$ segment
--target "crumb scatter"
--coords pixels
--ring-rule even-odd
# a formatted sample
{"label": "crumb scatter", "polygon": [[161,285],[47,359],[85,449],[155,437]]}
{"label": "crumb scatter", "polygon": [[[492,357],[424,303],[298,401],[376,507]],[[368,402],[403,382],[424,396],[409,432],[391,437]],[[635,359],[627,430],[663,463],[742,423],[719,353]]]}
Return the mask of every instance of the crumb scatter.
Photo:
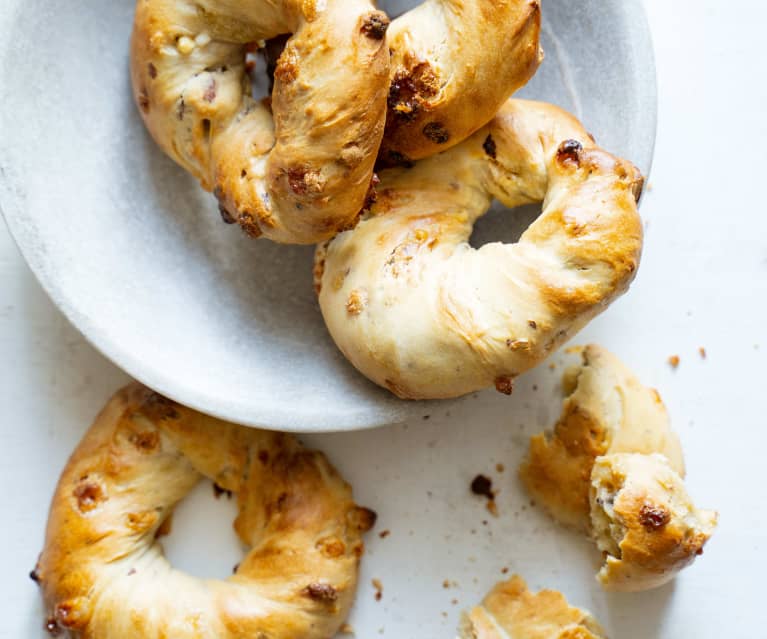
{"label": "crumb scatter", "polygon": [[376,578],[372,578],[371,582],[375,590],[375,594],[374,597],[376,601],[381,601],[383,594],[383,585],[380,579]]}

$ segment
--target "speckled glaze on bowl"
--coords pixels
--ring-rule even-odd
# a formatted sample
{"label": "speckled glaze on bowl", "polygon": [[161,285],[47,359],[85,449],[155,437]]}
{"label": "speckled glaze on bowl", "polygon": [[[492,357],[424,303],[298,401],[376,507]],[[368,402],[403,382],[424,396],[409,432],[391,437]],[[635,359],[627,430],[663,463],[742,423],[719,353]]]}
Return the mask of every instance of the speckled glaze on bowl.
{"label": "speckled glaze on bowl", "polygon": [[[132,0],[91,3],[4,0],[0,6],[0,75],[4,87],[0,107],[0,208],[26,260],[57,306],[96,347],[131,375],[168,396],[203,411],[244,424],[308,432],[355,429],[400,421],[429,409],[422,403],[400,401],[367,381],[346,363],[326,333],[312,289],[311,247],[287,247],[245,238],[237,229],[221,224],[214,200],[158,150],[144,130],[131,99],[128,76],[128,41],[134,4]],[[554,102],[577,113],[605,148],[631,159],[648,173],[654,145],[657,100],[652,46],[641,2],[634,0],[543,0],[545,61],[538,74],[521,95]],[[530,218],[530,211],[514,214],[493,213],[479,223],[472,242],[514,238]],[[393,16],[416,2],[381,2]]]}

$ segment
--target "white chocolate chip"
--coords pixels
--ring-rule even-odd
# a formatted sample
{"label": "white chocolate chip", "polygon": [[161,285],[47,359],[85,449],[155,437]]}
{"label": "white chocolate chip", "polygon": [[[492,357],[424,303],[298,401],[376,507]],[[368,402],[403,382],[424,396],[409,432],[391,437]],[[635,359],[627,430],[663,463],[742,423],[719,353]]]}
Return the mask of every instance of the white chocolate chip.
{"label": "white chocolate chip", "polygon": [[179,37],[177,44],[177,48],[180,53],[187,55],[193,51],[195,47],[195,41],[190,38],[186,36]]}

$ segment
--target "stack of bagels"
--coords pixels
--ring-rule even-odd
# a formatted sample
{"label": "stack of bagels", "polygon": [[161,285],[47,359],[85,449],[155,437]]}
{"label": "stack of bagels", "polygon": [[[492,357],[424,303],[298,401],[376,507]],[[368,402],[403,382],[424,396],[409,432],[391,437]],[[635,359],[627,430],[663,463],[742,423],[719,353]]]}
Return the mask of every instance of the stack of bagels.
{"label": "stack of bagels", "polygon": [[[217,197],[223,222],[239,225],[249,236],[285,243],[317,244],[314,275],[321,310],[332,338],[349,361],[370,380],[405,399],[451,398],[491,386],[510,394],[515,378],[547,357],[627,289],[637,270],[642,246],[642,226],[636,209],[644,179],[635,166],[605,151],[573,116],[550,104],[510,99],[535,73],[542,59],[540,0],[428,0],[393,20],[367,0],[307,0],[232,2],[221,0],[140,0],[130,48],[132,81],[138,109],[157,144]],[[542,213],[515,244],[492,243],[475,250],[468,243],[475,222],[496,198],[508,207],[543,202]],[[270,61],[274,90],[265,100],[252,97],[252,48],[261,47]]]}

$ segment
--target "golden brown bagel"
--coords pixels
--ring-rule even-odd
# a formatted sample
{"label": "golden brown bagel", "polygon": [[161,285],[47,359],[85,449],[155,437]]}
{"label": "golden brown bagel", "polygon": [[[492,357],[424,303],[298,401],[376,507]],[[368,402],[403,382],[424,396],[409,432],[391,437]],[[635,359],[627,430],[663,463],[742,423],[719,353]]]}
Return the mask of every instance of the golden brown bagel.
{"label": "golden brown bagel", "polygon": [[380,156],[385,164],[394,165],[427,157],[459,143],[492,119],[507,99],[534,75],[543,57],[539,42],[541,17],[540,0],[428,0],[393,20],[387,38],[392,55],[391,78],[385,136]]}
{"label": "golden brown bagel", "polygon": [[[389,53],[384,41],[388,18],[367,0],[299,0],[235,2],[228,0],[138,0],[131,46],[131,73],[135,97],[149,132],[166,153],[217,195],[225,221],[238,222],[247,233],[287,243],[315,243],[333,236],[337,230],[353,224],[366,199],[383,130],[389,77]],[[271,107],[252,98],[245,68],[245,44],[292,33],[276,67]]]}
{"label": "golden brown bagel", "polygon": [[[150,637],[209,639],[328,639],[345,620],[354,596],[359,559],[364,549],[360,534],[373,526],[374,514],[353,504],[351,490],[322,454],[304,449],[292,436],[246,428],[207,417],[168,400],[135,383],[118,392],[105,407],[68,462],[52,500],[44,548],[33,577],[40,583],[49,617],[47,626],[52,633],[64,631],[83,639],[142,639]],[[236,495],[239,511],[234,528],[250,552],[227,580],[201,580],[174,570],[164,558],[156,536],[173,509],[203,476]]]}
{"label": "golden brown bagel", "polygon": [[697,509],[686,491],[682,478],[670,465],[666,457],[659,454],[620,453],[607,455],[596,460],[591,477],[591,517],[594,536],[599,548],[605,555],[605,563],[596,577],[606,590],[632,592],[658,587],[670,581],[684,568],[693,563],[716,528],[718,517],[717,512]]}
{"label": "golden brown bagel", "polygon": [[590,525],[589,485],[594,461],[602,455],[624,452],[651,453],[657,452],[665,455],[672,467],[683,477],[685,473],[682,451],[677,435],[672,431],[667,411],[657,391],[643,386],[636,377],[619,359],[602,347],[592,344],[582,349],[582,365],[567,372],[562,383],[566,394],[561,415],[552,432],[542,433],[531,438],[529,456],[520,469],[521,477],[531,495],[563,523],[588,532]]}
{"label": "golden brown bagel", "polygon": [[529,591],[523,579],[515,575],[511,580],[497,584],[480,605],[463,614],[459,631],[460,639],[606,639],[605,632],[589,612],[570,606],[563,595],[556,591],[544,590],[534,594]]}
{"label": "golden brown bagel", "polygon": [[[342,233],[317,251],[315,274],[320,306],[331,336],[350,362],[370,379],[403,398],[452,398],[495,384],[498,389],[510,394],[514,378],[540,362],[627,289],[638,267],[642,244],[642,228],[636,205],[643,179],[635,166],[600,149],[574,117],[551,105],[510,99],[492,121],[467,140],[444,153],[418,162],[414,167],[382,171],[378,197],[369,214],[354,230]],[[475,251],[468,243],[475,220],[486,212],[494,196],[508,207],[544,201],[543,212],[514,245],[488,244]]]}
{"label": "golden brown bagel", "polygon": [[670,426],[668,414],[657,392],[642,385],[633,373],[613,355],[595,344],[583,348],[581,366],[567,372],[562,383],[566,394],[561,415],[552,433],[532,436],[529,456],[520,469],[520,475],[530,493],[560,521],[591,533],[605,556],[605,564],[597,577],[606,590],[633,591],[650,589],[668,582],[682,569],[693,562],[716,527],[716,512],[696,510],[682,482],[685,472],[680,442]]}

